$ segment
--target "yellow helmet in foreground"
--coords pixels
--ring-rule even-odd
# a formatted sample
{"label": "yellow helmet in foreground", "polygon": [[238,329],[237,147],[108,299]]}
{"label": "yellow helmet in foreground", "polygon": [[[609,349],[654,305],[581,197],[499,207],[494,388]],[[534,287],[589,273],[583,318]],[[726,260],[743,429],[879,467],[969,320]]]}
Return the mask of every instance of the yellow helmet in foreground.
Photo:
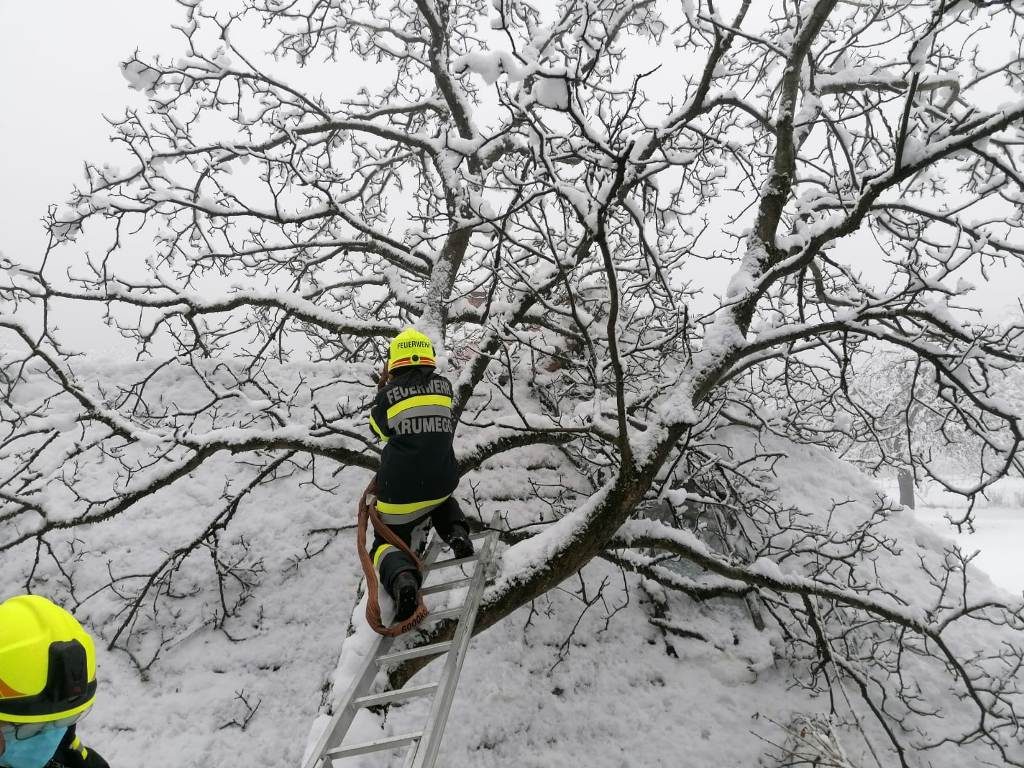
{"label": "yellow helmet in foreground", "polygon": [[397,369],[412,366],[436,366],[433,345],[429,338],[424,334],[411,327],[407,327],[391,341],[389,349],[388,371],[391,372]]}
{"label": "yellow helmet in foreground", "polygon": [[24,595],[11,598],[0,604],[0,721],[18,724],[48,722],[78,716],[93,705],[96,691],[96,659],[93,641],[81,625],[70,613],[42,596]]}

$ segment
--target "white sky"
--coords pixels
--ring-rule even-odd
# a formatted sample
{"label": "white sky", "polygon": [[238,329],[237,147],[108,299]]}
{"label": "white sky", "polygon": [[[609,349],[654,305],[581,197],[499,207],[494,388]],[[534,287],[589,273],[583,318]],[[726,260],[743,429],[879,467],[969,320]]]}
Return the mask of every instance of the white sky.
{"label": "white sky", "polygon": [[[49,204],[65,200],[74,183],[81,181],[83,160],[117,160],[117,150],[108,141],[108,126],[101,115],[119,115],[127,103],[142,104],[142,96],[128,87],[118,65],[138,47],[145,53],[178,53],[183,37],[169,27],[183,18],[183,9],[173,0],[96,0],[91,3],[69,0],[50,0],[44,4],[0,0],[0,71],[5,73],[5,100],[0,113],[0,249],[17,262],[34,263],[46,242],[40,222]],[[1024,271],[1014,267],[1010,275],[1003,273],[986,285],[978,278],[978,302],[987,308],[1009,307],[1020,294]]]}
{"label": "white sky", "polygon": [[181,19],[182,9],[172,0],[51,0],[28,3],[0,0],[0,72],[4,73],[4,101],[0,109],[0,229],[0,250],[18,262],[34,262],[46,242],[40,222],[50,203],[64,200],[75,183],[81,181],[83,160],[116,157],[116,150],[107,141],[109,127],[101,115],[122,113],[127,100],[137,98],[120,73],[119,63],[137,48],[152,52],[169,49],[181,35],[169,27]]}

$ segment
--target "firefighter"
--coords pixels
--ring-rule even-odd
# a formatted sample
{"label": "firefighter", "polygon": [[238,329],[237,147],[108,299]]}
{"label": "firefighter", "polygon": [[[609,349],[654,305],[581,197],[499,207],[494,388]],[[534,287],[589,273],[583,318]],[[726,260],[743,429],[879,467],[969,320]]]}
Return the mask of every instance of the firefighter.
{"label": "firefighter", "polygon": [[[449,380],[436,373],[433,345],[426,335],[409,326],[390,342],[387,367],[378,384],[378,392],[370,412],[370,425],[374,433],[385,443],[376,480],[376,505],[381,518],[405,543],[415,548],[431,523],[456,557],[469,557],[474,550],[464,516],[453,494],[457,487],[459,476],[452,445],[455,425],[452,410],[453,389]],[[409,555],[386,543],[378,534],[373,541],[371,552],[379,580],[395,603],[395,621],[402,621],[413,614],[422,577]]]}
{"label": "firefighter", "polygon": [[96,752],[83,746],[76,734],[76,723],[93,707],[96,691],[96,657],[92,639],[72,615],[46,598],[23,594],[0,603],[0,766],[7,768],[108,768],[107,764]]}

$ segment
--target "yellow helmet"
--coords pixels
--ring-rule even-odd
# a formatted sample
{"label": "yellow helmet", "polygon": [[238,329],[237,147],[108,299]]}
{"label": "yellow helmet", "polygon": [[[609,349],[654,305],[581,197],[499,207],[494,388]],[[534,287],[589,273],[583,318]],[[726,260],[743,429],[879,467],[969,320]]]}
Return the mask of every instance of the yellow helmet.
{"label": "yellow helmet", "polygon": [[78,621],[67,611],[45,598],[33,595],[24,595],[11,598],[0,604],[0,721],[18,724],[48,722],[78,716],[93,705],[96,691],[96,663],[94,642]]}
{"label": "yellow helmet", "polygon": [[426,335],[411,327],[407,327],[390,342],[388,366],[388,371],[392,373],[395,369],[412,366],[436,366],[432,342]]}

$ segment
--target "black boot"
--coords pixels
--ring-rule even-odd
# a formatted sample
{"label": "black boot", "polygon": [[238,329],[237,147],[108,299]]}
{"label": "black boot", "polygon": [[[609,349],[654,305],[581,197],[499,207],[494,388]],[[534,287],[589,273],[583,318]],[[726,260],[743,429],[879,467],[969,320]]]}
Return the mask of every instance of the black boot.
{"label": "black boot", "polygon": [[468,529],[464,525],[458,524],[452,527],[452,531],[447,540],[447,542],[451,548],[454,556],[459,559],[469,557],[474,554],[474,546],[469,537]]}
{"label": "black boot", "polygon": [[392,593],[395,606],[395,622],[405,621],[414,613],[417,607],[417,597],[419,586],[419,582],[412,571],[403,571],[394,578],[392,586]]}

